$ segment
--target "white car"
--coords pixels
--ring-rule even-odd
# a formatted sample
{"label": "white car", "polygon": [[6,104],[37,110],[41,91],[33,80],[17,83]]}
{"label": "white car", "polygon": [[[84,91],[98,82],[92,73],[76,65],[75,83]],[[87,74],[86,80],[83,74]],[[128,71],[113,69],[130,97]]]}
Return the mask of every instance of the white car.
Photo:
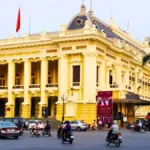
{"label": "white car", "polygon": [[37,125],[36,124],[37,122],[40,129],[44,129],[45,125],[44,122],[43,124],[41,120],[30,120],[25,123],[28,129],[30,130],[32,127],[33,126]]}

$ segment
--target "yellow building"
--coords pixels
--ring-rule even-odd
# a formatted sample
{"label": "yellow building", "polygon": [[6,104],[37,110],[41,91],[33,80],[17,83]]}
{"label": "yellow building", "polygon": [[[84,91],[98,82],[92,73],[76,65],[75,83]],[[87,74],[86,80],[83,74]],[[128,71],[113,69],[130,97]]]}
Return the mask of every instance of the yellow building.
{"label": "yellow building", "polygon": [[[61,120],[63,104],[62,98],[63,94],[65,98],[65,120],[82,119],[87,122],[92,123],[94,119],[97,119],[97,102],[96,97],[98,91],[113,91],[114,110],[114,114],[121,111],[125,117],[126,115],[128,120],[134,119],[135,110],[142,107],[135,106],[138,104],[149,104],[150,98],[150,66],[141,67],[141,59],[146,54],[144,50],[148,48],[148,43],[143,44],[132,37],[129,32],[122,31],[114,22],[112,18],[110,20],[108,25],[93,15],[93,11],[86,12],[86,8],[83,4],[79,13],[72,18],[68,25],[61,25],[59,32],[43,32],[40,34],[29,35],[28,33],[23,37],[15,38],[11,35],[8,39],[0,40],[0,116],[10,117],[19,116],[26,118],[35,117],[42,118],[42,107],[48,107],[49,117],[56,117],[56,119]],[[147,112],[150,110],[146,108]]]}

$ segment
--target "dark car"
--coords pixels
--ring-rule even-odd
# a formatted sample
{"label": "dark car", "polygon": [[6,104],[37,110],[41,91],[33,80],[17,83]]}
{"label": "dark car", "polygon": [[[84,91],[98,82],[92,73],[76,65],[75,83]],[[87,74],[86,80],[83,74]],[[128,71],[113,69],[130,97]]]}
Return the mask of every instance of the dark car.
{"label": "dark car", "polygon": [[20,118],[23,124],[21,129],[20,130],[20,135],[24,134],[23,133],[23,129],[25,128],[25,124],[26,120],[27,119],[16,117],[12,118],[0,118],[0,122],[11,122],[15,124],[17,127],[18,125],[19,120]]}
{"label": "dark car", "polygon": [[20,134],[20,130],[14,123],[10,122],[0,122],[0,137],[14,137],[15,139],[19,139],[18,138]]}
{"label": "dark car", "polygon": [[0,123],[1,121],[4,122],[13,122],[16,126],[18,123],[20,118],[23,124],[23,128],[24,128],[26,120],[27,119],[16,117],[13,118],[0,118]]}

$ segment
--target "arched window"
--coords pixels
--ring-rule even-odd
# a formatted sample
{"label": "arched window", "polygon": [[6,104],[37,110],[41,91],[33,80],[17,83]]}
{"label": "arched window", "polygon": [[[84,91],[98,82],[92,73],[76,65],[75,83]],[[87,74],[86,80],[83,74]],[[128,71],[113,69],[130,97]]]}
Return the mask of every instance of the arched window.
{"label": "arched window", "polygon": [[0,76],[0,86],[5,86],[5,76],[6,75],[2,74]]}
{"label": "arched window", "polygon": [[51,84],[52,82],[52,75],[51,71],[48,71],[48,84]]}
{"label": "arched window", "polygon": [[31,84],[36,84],[36,80],[35,73],[32,73],[31,76]]}
{"label": "arched window", "polygon": [[15,85],[20,85],[21,84],[20,81],[20,74],[18,72],[15,77]]}

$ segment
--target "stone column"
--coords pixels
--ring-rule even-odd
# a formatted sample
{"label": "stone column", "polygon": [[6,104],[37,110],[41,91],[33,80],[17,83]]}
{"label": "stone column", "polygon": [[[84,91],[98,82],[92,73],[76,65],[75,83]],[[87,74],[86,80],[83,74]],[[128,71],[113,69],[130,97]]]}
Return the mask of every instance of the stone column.
{"label": "stone column", "polygon": [[58,101],[61,102],[62,102],[61,97],[64,93],[65,96],[68,96],[68,89],[67,91],[68,85],[68,69],[67,64],[68,66],[67,61],[67,57],[64,55],[60,56],[60,57],[58,61],[58,82],[59,92]]}
{"label": "stone column", "polygon": [[22,117],[26,118],[30,118],[31,114],[30,110],[31,102],[31,97],[28,91],[30,83],[31,83],[31,61],[30,63],[29,59],[24,59],[24,100],[22,110]]}
{"label": "stone column", "polygon": [[96,102],[96,65],[97,67],[96,62],[96,56],[93,54],[89,54],[91,55],[84,55],[84,75],[83,79],[84,77],[83,81],[84,80],[83,84],[84,82],[83,88],[84,86],[84,92],[83,97],[84,101],[88,102],[89,100],[93,102]]}
{"label": "stone column", "polygon": [[[15,103],[15,97],[12,92],[13,88],[13,87],[15,84],[15,64],[11,59],[8,64],[8,103],[6,105],[6,116],[4,117],[14,117],[14,108],[15,106],[14,107]],[[9,110],[11,111],[8,111]]]}
{"label": "stone column", "polygon": [[48,82],[48,60],[45,59],[47,58],[42,58],[41,61],[41,84],[40,82],[41,88],[41,100],[39,106],[39,111],[38,118],[42,118],[42,106],[46,107],[48,102],[46,101],[48,100],[47,97],[45,89],[46,89],[46,85]]}
{"label": "stone column", "polygon": [[104,59],[100,66],[100,75],[99,73],[100,77],[100,80],[99,85],[100,83],[99,87],[100,85],[100,90],[104,90],[106,85],[106,71],[104,70],[106,70],[105,66],[105,62]]}

